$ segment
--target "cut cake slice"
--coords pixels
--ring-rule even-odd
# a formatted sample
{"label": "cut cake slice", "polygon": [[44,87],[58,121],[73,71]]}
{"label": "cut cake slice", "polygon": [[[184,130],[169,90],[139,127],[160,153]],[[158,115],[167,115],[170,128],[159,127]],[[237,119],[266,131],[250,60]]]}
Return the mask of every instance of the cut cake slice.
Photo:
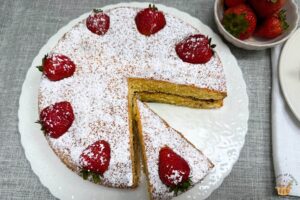
{"label": "cut cake slice", "polygon": [[168,147],[181,157],[188,163],[190,170],[190,174],[189,174],[191,186],[192,186],[202,180],[214,166],[208,158],[192,144],[180,133],[172,128],[156,114],[145,104],[138,100],[137,99],[135,107],[136,120],[138,129],[138,133],[141,146],[144,170],[147,177],[148,185],[148,190],[150,195],[150,199],[154,200],[165,199],[163,200],[170,199],[176,195],[176,191],[171,191],[169,187],[162,182],[159,175],[159,158],[160,150],[165,147]]}

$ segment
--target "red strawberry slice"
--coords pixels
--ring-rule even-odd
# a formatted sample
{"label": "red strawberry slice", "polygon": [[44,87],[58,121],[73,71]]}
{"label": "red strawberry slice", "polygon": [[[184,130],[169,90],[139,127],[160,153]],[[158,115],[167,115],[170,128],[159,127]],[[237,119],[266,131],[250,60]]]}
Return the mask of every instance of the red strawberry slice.
{"label": "red strawberry slice", "polygon": [[51,55],[46,55],[43,59],[43,64],[44,65],[36,67],[50,80],[53,81],[57,81],[71,76],[74,74],[76,67],[74,63],[71,59],[64,55],[60,54],[49,54]]}
{"label": "red strawberry slice", "polygon": [[217,45],[212,45],[211,43],[211,39],[201,34],[195,34],[197,35],[192,35],[186,38],[177,44],[175,49],[178,56],[185,62],[191,63],[194,64],[201,64],[205,63],[209,61],[213,55],[213,48]]}
{"label": "red strawberry slice", "polygon": [[162,182],[169,187],[170,187],[170,189],[175,191],[176,195],[178,191],[184,191],[188,189],[188,188],[191,184],[189,177],[190,173],[190,168],[187,162],[180,156],[173,151],[173,150],[166,146],[166,147],[161,148],[159,154],[159,176]]}
{"label": "red strawberry slice", "polygon": [[44,130],[46,134],[53,138],[58,138],[68,131],[68,130],[71,126],[74,120],[74,115],[72,107],[70,103],[66,101],[62,101],[64,102],[59,102],[49,106],[43,109],[40,114],[40,122],[42,126],[42,130]]}
{"label": "red strawberry slice", "polygon": [[149,7],[138,12],[135,18],[136,25],[139,32],[144,35],[147,36],[149,36],[156,33],[162,29],[163,29],[166,24],[166,21],[163,12],[159,11],[158,11],[157,7],[153,4],[152,6],[150,3]]}
{"label": "red strawberry slice", "polygon": [[86,171],[103,175],[104,173],[108,168],[110,161],[110,147],[109,143],[103,140],[100,140],[96,142],[87,147],[81,154],[80,157],[80,164],[85,171],[86,169]]}
{"label": "red strawberry slice", "polygon": [[92,14],[87,18],[86,23],[87,28],[93,33],[94,33],[98,35],[104,35],[108,30],[110,26],[110,17],[106,14],[100,9],[94,9]]}

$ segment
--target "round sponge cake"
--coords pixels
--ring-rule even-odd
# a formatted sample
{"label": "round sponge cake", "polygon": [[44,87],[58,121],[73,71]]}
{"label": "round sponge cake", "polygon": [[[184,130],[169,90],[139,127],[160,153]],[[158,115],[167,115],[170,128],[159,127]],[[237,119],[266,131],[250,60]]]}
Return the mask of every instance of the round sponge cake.
{"label": "round sponge cake", "polygon": [[137,30],[134,19],[139,9],[127,7],[121,7],[103,11],[110,17],[110,27],[106,34],[101,36],[94,34],[87,29],[85,21],[80,22],[64,35],[50,53],[65,54],[76,64],[76,70],[73,76],[62,80],[53,82],[42,76],[39,93],[39,110],[60,101],[69,101],[72,105],[75,115],[75,119],[72,125],[66,133],[57,139],[46,136],[50,146],[66,165],[76,172],[80,171],[79,159],[81,152],[91,144],[99,140],[105,140],[110,143],[111,157],[109,168],[103,175],[101,184],[113,187],[134,187],[138,184],[139,164],[134,131],[134,117],[132,110],[134,96],[140,97],[146,101],[155,101],[183,105],[187,102],[195,103],[190,107],[220,107],[226,95],[226,82],[222,64],[216,52],[207,64],[190,64],[182,61],[175,52],[175,44],[191,34],[202,33],[188,23],[165,12],[166,26],[157,33],[148,37],[140,34]]}

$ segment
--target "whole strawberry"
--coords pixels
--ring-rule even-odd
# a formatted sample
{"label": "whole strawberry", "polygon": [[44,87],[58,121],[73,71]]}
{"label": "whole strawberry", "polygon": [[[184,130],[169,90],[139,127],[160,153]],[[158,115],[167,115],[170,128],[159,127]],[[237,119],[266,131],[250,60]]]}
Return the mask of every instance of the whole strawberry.
{"label": "whole strawberry", "polygon": [[66,101],[62,101],[64,102],[59,102],[49,106],[43,109],[40,114],[40,118],[39,122],[40,122],[42,126],[42,130],[44,130],[45,134],[46,134],[53,138],[58,138],[68,131],[68,130],[71,126],[74,120],[74,115],[72,107],[70,103]]}
{"label": "whole strawberry", "polygon": [[153,4],[152,6],[150,3],[149,7],[138,12],[135,18],[135,21],[138,31],[142,34],[146,36],[149,36],[156,33],[162,29],[163,29],[166,24],[166,21],[164,15],[161,11],[158,11],[157,7]]}
{"label": "whole strawberry", "polygon": [[177,44],[175,48],[176,52],[180,59],[181,59],[185,62],[191,63],[194,64],[202,64],[208,62],[214,54],[213,49],[216,45],[211,44],[211,39],[201,34],[195,34],[197,35],[192,35],[186,38]]}
{"label": "whole strawberry", "polygon": [[43,59],[42,66],[38,66],[37,68],[50,80],[53,81],[57,81],[71,76],[74,74],[76,67],[74,63],[71,59],[64,55],[60,54],[49,54],[51,55],[46,55]]}
{"label": "whole strawberry", "polygon": [[87,179],[89,175],[92,175],[94,182],[99,182],[99,175],[103,175],[104,173],[108,168],[110,161],[110,147],[109,143],[103,140],[99,140],[89,146],[81,153],[79,161],[83,169],[82,174],[83,172],[83,179]]}
{"label": "whole strawberry", "polygon": [[249,0],[249,2],[260,18],[261,17],[266,17],[270,16],[275,13],[279,11],[284,5],[286,2],[286,0]]}
{"label": "whole strawberry", "polygon": [[286,17],[285,10],[281,10],[281,11],[275,14],[274,14],[270,17],[266,18],[262,25],[259,27],[256,33],[256,35],[264,38],[271,39],[275,38],[283,33],[289,26],[287,22],[286,21]]}
{"label": "whole strawberry", "polygon": [[92,14],[87,18],[86,23],[87,28],[93,33],[97,34],[98,35],[104,35],[108,30],[110,26],[110,19],[108,15],[104,13],[101,9],[94,9]]}
{"label": "whole strawberry", "polygon": [[225,5],[228,7],[232,7],[236,6],[240,4],[242,4],[246,1],[244,0],[225,0]]}
{"label": "whole strawberry", "polygon": [[235,37],[244,40],[248,38],[253,35],[254,32],[256,27],[257,21],[256,15],[250,7],[244,4],[240,4],[240,5],[228,9],[224,12],[224,16],[222,22],[222,23],[225,29]]}
{"label": "whole strawberry", "polygon": [[190,174],[190,168],[187,162],[180,156],[173,151],[173,150],[166,146],[166,147],[161,148],[159,154],[159,176],[161,180],[166,186],[170,187],[171,191],[174,191],[177,196],[178,191],[182,191],[181,192],[185,191],[190,187],[191,183],[189,176]]}

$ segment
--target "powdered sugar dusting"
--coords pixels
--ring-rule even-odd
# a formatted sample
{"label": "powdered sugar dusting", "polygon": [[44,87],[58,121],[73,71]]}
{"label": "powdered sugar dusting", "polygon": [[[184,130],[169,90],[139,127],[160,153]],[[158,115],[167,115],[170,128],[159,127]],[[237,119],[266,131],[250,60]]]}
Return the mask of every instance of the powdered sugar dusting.
{"label": "powdered sugar dusting", "polygon": [[[142,102],[138,101],[138,107],[142,124],[142,133],[144,141],[146,152],[148,171],[149,180],[151,185],[153,189],[152,193],[153,199],[170,199],[174,196],[174,192],[169,192],[169,188],[163,184],[159,177],[158,168],[159,153],[160,149],[166,146],[166,145],[170,148],[176,153],[186,160],[189,165],[190,169],[190,174],[191,180],[193,185],[203,179],[207,174],[212,166],[209,160],[198,150],[189,143],[176,131],[172,128],[165,124],[165,122],[157,115],[152,111]],[[180,181],[181,172],[174,170],[173,174],[169,177],[175,181],[181,182]]]}
{"label": "powdered sugar dusting", "polygon": [[71,159],[72,164],[79,166],[79,156],[86,147],[99,140],[106,140],[111,146],[111,160],[108,170],[104,173],[103,183],[116,187],[125,186],[131,186],[133,182],[132,163],[130,156],[130,145],[128,115],[128,102],[127,77],[150,78],[180,84],[193,85],[202,88],[206,88],[226,93],[225,77],[221,63],[218,56],[214,56],[208,63],[202,65],[185,63],[176,55],[175,48],[176,43],[191,34],[200,33],[196,29],[177,18],[165,13],[166,26],[159,32],[149,37],[142,35],[137,31],[134,18],[139,9],[122,7],[104,11],[110,16],[110,27],[104,36],[100,36],[90,32],[86,27],[85,20],[73,27],[57,44],[51,53],[63,54],[69,57],[76,65],[76,70],[73,76],[56,82],[50,81],[43,75],[40,86],[39,108],[41,109],[60,101],[69,101],[72,105],[76,118],[67,133],[57,139],[48,138],[50,145]]}
{"label": "powdered sugar dusting", "polygon": [[176,185],[182,181],[183,175],[186,173],[178,170],[172,170],[172,174],[169,176],[166,177],[171,181],[169,182],[174,183],[172,184]]}

